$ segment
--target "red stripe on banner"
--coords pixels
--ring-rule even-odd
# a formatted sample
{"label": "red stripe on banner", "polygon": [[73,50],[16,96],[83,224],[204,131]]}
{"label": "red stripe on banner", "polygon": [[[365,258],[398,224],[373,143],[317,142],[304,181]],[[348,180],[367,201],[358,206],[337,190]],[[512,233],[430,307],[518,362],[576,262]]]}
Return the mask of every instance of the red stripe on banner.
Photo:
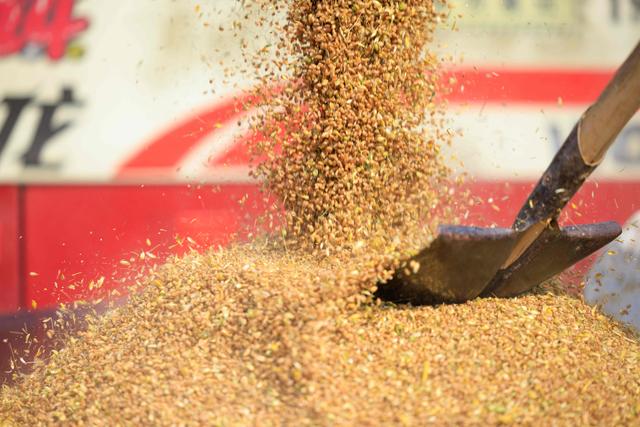
{"label": "red stripe on banner", "polygon": [[[230,149],[224,152],[219,156],[210,162],[210,166],[214,168],[218,166],[244,166],[249,167],[253,160],[253,166],[259,164],[267,159],[266,155],[262,154],[252,160],[252,156],[249,149],[251,147],[255,147],[266,139],[261,132],[250,130],[233,144]],[[282,146],[278,143],[273,150],[275,154],[281,154],[282,150]],[[284,138],[285,134],[284,126],[280,126],[279,138]]]}
{"label": "red stripe on banner", "polygon": [[20,189],[16,186],[0,186],[0,313],[15,311],[19,306],[20,288],[19,290],[21,280],[20,276],[19,245],[20,240],[19,221],[20,208],[19,197],[19,193]]}
{"label": "red stripe on banner", "polygon": [[[182,253],[192,246],[202,250],[210,245],[226,244],[246,226],[253,228],[256,218],[266,207],[258,185],[225,184],[221,185],[69,186],[30,186],[25,188],[25,241],[23,281],[27,284],[21,305],[28,309],[35,300],[38,308],[55,307],[58,303],[104,296],[106,291],[134,283],[130,273],[141,265],[160,263],[169,254]],[[609,181],[596,184],[589,181],[564,211],[560,221],[564,224],[589,223],[596,221],[616,220],[623,224],[640,206],[640,185],[634,181]],[[476,201],[468,207],[469,213],[461,218],[463,224],[482,226],[494,225],[509,227],[534,184],[530,182],[479,181],[467,184]],[[91,288],[90,281],[105,277],[102,288]],[[140,259],[141,250],[156,254],[157,259]],[[133,260],[130,265],[121,260]]]}
{"label": "red stripe on banner", "polygon": [[519,103],[584,105],[594,102],[614,74],[613,70],[598,70],[500,69],[473,69],[457,69],[445,73],[446,80],[455,79],[453,92],[446,97],[450,102],[461,103],[467,102],[478,103],[498,103],[515,104]]}
{"label": "red stripe on banner", "polygon": [[118,176],[122,177],[137,169],[171,169],[176,167],[180,162],[201,140],[210,135],[244,113],[242,103],[248,101],[248,97],[241,99],[232,99],[216,105],[209,109],[189,117],[148,143],[138,152],[121,166]]}
{"label": "red stripe on banner", "polygon": [[225,166],[245,166],[249,165],[251,158],[248,148],[249,146],[253,146],[263,140],[263,135],[256,132],[251,131],[240,138],[231,146],[229,150],[223,153],[218,157],[210,162],[210,167]]}
{"label": "red stripe on banner", "polygon": [[[613,75],[611,70],[590,71],[582,70],[518,70],[482,69],[475,68],[450,70],[444,74],[444,80],[454,82],[452,92],[446,97],[451,103],[528,104],[553,104],[586,105],[594,101]],[[137,171],[152,170],[156,173],[172,175],[188,152],[219,128],[229,126],[230,122],[244,113],[242,105],[250,100],[247,96],[241,99],[232,99],[213,106],[208,110],[188,117],[181,122],[148,143],[121,166],[117,177],[136,175]],[[239,164],[248,157],[243,148],[235,146],[220,158],[214,159],[213,164]],[[250,143],[258,137],[249,135],[244,139]]]}
{"label": "red stripe on banner", "polygon": [[[182,185],[41,186],[37,185],[25,187],[25,213],[24,218],[25,240],[24,263],[26,272],[23,307],[31,308],[31,301],[35,301],[37,308],[53,307],[62,302],[103,297],[111,290],[131,285],[140,266],[159,264],[170,254],[183,254],[192,248],[201,249],[220,244],[225,246],[236,233],[242,234],[247,227],[251,230],[258,214],[264,210],[263,196],[255,184],[202,185]],[[90,282],[104,281],[103,286],[92,286]],[[154,255],[140,258],[144,250]]]}

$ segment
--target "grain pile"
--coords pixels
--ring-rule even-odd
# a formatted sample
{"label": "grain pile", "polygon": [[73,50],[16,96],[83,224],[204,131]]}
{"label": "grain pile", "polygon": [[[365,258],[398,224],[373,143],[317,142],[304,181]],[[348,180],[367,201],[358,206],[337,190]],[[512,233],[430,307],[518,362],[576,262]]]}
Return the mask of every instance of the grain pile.
{"label": "grain pile", "polygon": [[[413,308],[364,303],[341,289],[359,284],[362,276],[299,254],[284,255],[279,248],[240,246],[200,255],[195,254],[167,265],[149,282],[147,290],[127,305],[96,321],[84,333],[14,389],[3,392],[0,407],[18,425],[66,423],[100,425],[381,425],[388,424],[405,425],[482,423],[538,423],[627,425],[639,422],[640,345],[608,319],[576,299],[550,290],[512,300],[484,299],[460,305]],[[371,265],[359,265],[369,275]]]}
{"label": "grain pile", "polygon": [[[264,111],[252,124],[268,136],[255,152],[268,157],[255,171],[265,181],[265,190],[281,201],[266,220],[275,222],[283,206],[286,216],[272,236],[170,261],[147,279],[144,288],[125,305],[91,321],[86,331],[69,339],[65,348],[37,367],[34,373],[0,394],[0,421],[8,425],[56,424],[125,425],[395,425],[516,423],[529,424],[640,424],[640,346],[629,333],[580,301],[551,286],[511,301],[488,298],[464,304],[429,307],[395,307],[370,298],[377,281],[387,279],[408,250],[428,240],[437,204],[449,194],[435,142],[447,138],[437,118],[438,61],[422,51],[441,15],[430,1],[292,1],[287,15],[286,38],[279,47],[292,55],[279,66],[291,69],[295,78],[270,100],[257,96]],[[284,114],[293,121],[286,129],[274,125]]]}

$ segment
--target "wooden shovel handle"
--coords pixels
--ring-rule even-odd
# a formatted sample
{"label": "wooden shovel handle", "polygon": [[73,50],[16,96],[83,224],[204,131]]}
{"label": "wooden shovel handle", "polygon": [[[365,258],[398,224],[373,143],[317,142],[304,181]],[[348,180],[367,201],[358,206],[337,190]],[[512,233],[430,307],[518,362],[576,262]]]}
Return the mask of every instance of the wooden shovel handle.
{"label": "wooden shovel handle", "polygon": [[578,141],[581,155],[586,164],[594,166],[599,164],[620,131],[640,107],[640,42],[635,48],[617,72],[595,103],[584,114],[579,124]]}
{"label": "wooden shovel handle", "polygon": [[560,149],[523,206],[512,227],[520,232],[533,227],[542,230],[544,226],[558,217],[561,211],[600,162],[608,149],[624,126],[640,107],[640,42],[632,52],[609,83],[598,99],[583,115]]}

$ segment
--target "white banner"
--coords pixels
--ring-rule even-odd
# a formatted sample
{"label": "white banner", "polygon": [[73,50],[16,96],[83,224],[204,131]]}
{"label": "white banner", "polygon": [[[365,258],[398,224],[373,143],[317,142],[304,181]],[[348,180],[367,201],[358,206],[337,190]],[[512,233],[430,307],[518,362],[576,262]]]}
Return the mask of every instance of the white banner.
{"label": "white banner", "polygon": [[[240,60],[240,40],[230,30],[233,20],[246,14],[239,2],[227,0],[204,2],[192,0],[81,0],[0,0],[0,182],[97,182],[197,180],[201,181],[246,180],[246,165],[236,159],[230,164],[215,161],[231,150],[238,119],[229,108],[230,98],[253,83],[238,73],[225,77],[224,68]],[[448,25],[459,31],[442,30],[436,39],[441,51],[466,58],[463,67],[600,70],[614,70],[640,37],[640,3],[635,0],[461,0]],[[458,155],[473,174],[486,179],[529,178],[538,175],[585,106],[553,109],[547,103],[504,107],[492,100],[486,107],[473,102],[451,125],[464,130],[464,135],[456,144]],[[598,173],[611,179],[638,178],[639,124],[637,118]],[[243,38],[257,45],[266,41],[252,32]],[[543,81],[532,81],[530,85],[544,85]],[[454,17],[458,10],[464,17]]]}
{"label": "white banner", "polygon": [[[542,108],[494,106],[486,107],[471,105],[457,114],[452,114],[451,119],[452,128],[462,133],[447,152],[453,166],[463,163],[464,167],[457,167],[476,177],[484,179],[515,180],[535,180],[540,176],[573,128],[585,109],[574,107],[546,107]],[[593,174],[595,179],[618,180],[640,180],[640,114],[636,114],[615,141],[603,162]]]}

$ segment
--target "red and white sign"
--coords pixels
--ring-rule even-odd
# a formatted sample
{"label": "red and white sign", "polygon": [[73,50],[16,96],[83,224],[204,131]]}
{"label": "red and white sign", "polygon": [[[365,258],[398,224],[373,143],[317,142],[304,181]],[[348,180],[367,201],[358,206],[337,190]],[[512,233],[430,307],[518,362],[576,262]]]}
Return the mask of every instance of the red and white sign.
{"label": "red and white sign", "polygon": [[[261,209],[256,183],[249,180],[246,153],[241,142],[246,129],[239,127],[235,98],[254,83],[241,73],[225,77],[224,67],[241,61],[240,38],[232,36],[231,21],[246,14],[239,2],[144,0],[111,2],[95,0],[0,0],[0,247],[0,312],[46,306],[98,294],[87,283],[105,278],[104,290],[117,286],[127,267],[119,262],[145,250],[159,257],[190,245],[186,237],[205,244],[225,242]],[[438,32],[434,46],[443,54],[455,57],[449,72],[459,82],[451,102],[450,127],[463,132],[448,153],[476,179],[471,188],[488,202],[475,208],[469,219],[477,224],[496,223],[507,226],[532,184],[541,173],[583,110],[592,102],[640,37],[640,3],[634,0],[471,0],[457,2],[447,27]],[[567,220],[586,222],[598,219],[624,220],[637,208],[640,197],[640,118],[636,116],[618,139],[596,176],[598,184],[587,185]],[[260,46],[264,35],[251,32],[245,37]],[[250,210],[239,208],[237,201],[248,193]]]}

